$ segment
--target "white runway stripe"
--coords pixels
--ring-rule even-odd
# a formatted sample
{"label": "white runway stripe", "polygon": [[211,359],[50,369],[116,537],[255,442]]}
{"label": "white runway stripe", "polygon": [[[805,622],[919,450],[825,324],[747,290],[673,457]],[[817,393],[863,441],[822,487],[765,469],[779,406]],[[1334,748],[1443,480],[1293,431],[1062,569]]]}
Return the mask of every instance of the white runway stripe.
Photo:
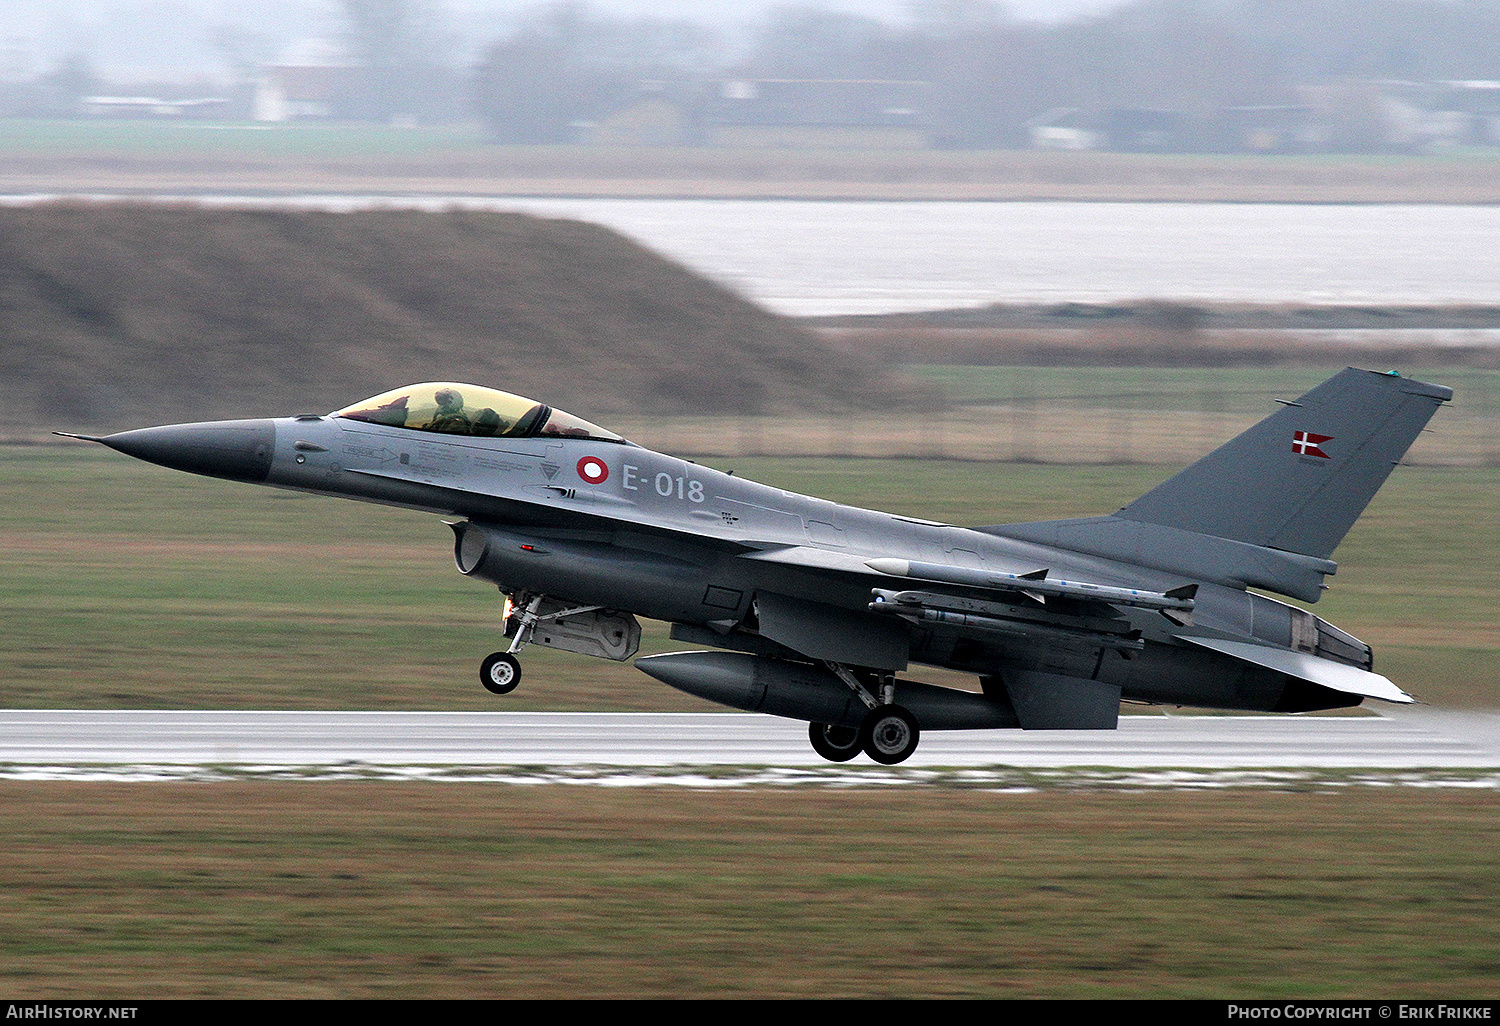
{"label": "white runway stripe", "polygon": [[[828,766],[810,750],[803,723],[752,714],[543,713],[527,712],[369,712],[0,710],[0,764],[106,764],[331,766],[346,763],[386,766],[512,767]],[[1023,768],[1108,767],[1128,769],[1500,769],[1500,714],[1457,713],[1419,708],[1381,717],[1125,716],[1116,731],[928,731],[906,768],[1007,766]]]}

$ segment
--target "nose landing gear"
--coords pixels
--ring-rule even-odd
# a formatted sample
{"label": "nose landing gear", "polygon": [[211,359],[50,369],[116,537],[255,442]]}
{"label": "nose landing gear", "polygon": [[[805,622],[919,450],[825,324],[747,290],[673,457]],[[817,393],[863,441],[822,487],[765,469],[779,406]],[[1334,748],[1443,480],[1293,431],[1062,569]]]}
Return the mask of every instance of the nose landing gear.
{"label": "nose landing gear", "polygon": [[486,657],[481,664],[480,679],[483,686],[493,694],[502,695],[510,693],[519,685],[522,677],[522,671],[518,660],[508,652],[495,652]]}
{"label": "nose landing gear", "polygon": [[513,691],[521,680],[521,668],[516,654],[530,644],[619,661],[627,660],[639,650],[640,626],[632,615],[609,610],[597,605],[578,605],[544,595],[520,592],[508,596],[504,633],[512,641],[506,650],[490,654],[481,664],[480,677],[482,685],[492,693],[502,695]]}

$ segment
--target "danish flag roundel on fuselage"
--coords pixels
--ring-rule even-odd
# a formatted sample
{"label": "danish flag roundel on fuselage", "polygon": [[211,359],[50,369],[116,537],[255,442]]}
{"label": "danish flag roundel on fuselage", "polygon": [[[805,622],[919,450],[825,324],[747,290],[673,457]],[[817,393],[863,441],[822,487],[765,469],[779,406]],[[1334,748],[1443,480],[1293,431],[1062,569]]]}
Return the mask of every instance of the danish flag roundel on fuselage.
{"label": "danish flag roundel on fuselage", "polygon": [[577,473],[586,484],[597,485],[602,483],[609,477],[609,469],[606,463],[597,457],[585,456],[577,462]]}

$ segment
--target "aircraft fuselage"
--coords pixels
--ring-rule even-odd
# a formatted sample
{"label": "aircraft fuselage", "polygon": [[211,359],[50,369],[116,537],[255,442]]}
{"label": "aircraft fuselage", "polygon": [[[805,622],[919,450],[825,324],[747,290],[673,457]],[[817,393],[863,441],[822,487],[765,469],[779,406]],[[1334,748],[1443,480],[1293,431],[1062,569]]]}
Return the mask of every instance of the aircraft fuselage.
{"label": "aircraft fuselage", "polygon": [[[570,439],[460,437],[324,416],[173,426],[111,436],[116,449],[167,465],[222,477],[463,517],[455,551],[460,570],[511,591],[541,594],[678,624],[680,637],[773,655],[783,647],[742,629],[755,624],[758,595],[794,596],[865,618],[870,602],[869,559],[951,564],[1017,577],[1045,569],[1051,576],[1160,592],[1198,582],[1193,623],[1197,633],[1285,647],[1293,645],[1294,620],[1310,615],[1262,595],[1106,558],[837,503],[769,486],[632,444]],[[1339,692],[1288,698],[1285,675],[1179,641],[1181,628],[1152,610],[1126,609],[1108,622],[1049,609],[1020,595],[1007,612],[1024,627],[1010,633],[965,631],[966,623],[887,621],[900,662],[881,669],[904,670],[908,661],[987,676],[1011,666],[1116,685],[1124,698],[1146,702],[1257,710],[1355,704]],[[859,665],[869,663],[831,636],[822,655]],[[776,559],[786,548],[799,551],[795,564]],[[1111,648],[1109,638],[1128,638],[1132,646]]]}

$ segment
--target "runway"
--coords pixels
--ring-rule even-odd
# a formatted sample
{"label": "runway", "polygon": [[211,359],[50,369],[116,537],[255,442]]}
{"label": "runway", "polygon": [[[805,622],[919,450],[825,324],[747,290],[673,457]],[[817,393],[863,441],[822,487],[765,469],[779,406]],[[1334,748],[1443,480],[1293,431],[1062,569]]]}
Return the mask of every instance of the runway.
{"label": "runway", "polygon": [[864,758],[836,767],[812,753],[802,722],[742,713],[663,713],[154,711],[0,710],[0,777],[174,777],[196,767],[231,773],[318,776],[320,771],[402,776],[443,775],[472,779],[479,770],[539,779],[559,774],[570,780],[637,774],[652,779],[683,768],[739,774],[770,768],[897,776],[915,771],[994,768],[1035,772],[1073,769],[1210,772],[1241,771],[1456,771],[1466,779],[1500,782],[1500,713],[1459,713],[1417,707],[1379,716],[1123,716],[1116,731],[927,731],[912,759],[896,768],[878,767]]}

